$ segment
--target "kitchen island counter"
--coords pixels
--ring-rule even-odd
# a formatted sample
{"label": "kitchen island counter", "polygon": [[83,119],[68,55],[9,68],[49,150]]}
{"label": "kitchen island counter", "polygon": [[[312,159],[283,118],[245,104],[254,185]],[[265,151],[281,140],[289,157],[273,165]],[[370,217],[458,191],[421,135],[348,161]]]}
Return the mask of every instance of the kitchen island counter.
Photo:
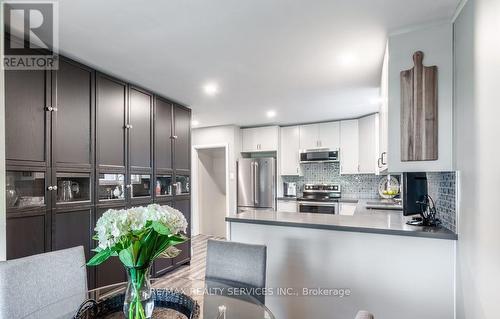
{"label": "kitchen island counter", "polygon": [[427,227],[406,225],[406,222],[412,218],[401,215],[401,211],[387,210],[374,210],[365,208],[367,200],[357,200],[357,206],[353,215],[339,215],[283,212],[267,210],[246,210],[226,217],[226,221],[232,223],[242,223],[310,228],[343,231],[381,234],[430,238],[452,240],[457,240],[458,236],[454,233],[447,229],[442,227]]}

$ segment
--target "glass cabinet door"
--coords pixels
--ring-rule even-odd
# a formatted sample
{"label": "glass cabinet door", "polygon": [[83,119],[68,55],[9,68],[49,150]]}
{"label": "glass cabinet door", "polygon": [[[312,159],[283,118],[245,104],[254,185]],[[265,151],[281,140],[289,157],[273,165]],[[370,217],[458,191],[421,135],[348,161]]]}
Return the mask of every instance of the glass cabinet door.
{"label": "glass cabinet door", "polygon": [[100,173],[99,177],[98,196],[99,200],[121,200],[125,198],[125,174],[114,174]]}
{"label": "glass cabinet door", "polygon": [[90,173],[75,173],[59,172],[56,173],[57,183],[57,203],[85,202],[91,200]]}
{"label": "glass cabinet door", "polygon": [[177,175],[176,178],[176,185],[175,187],[177,196],[178,195],[189,194],[190,192],[190,176],[188,175]]}
{"label": "glass cabinet door", "polygon": [[147,174],[131,174],[131,198],[137,198],[150,197],[151,195],[151,175]]}
{"label": "glass cabinet door", "polygon": [[45,205],[45,172],[21,171],[6,171],[6,200],[7,208],[17,208],[40,207]]}
{"label": "glass cabinet door", "polygon": [[160,196],[169,196],[173,195],[172,186],[173,182],[172,175],[170,174],[167,174],[163,175],[157,175],[156,177],[155,194],[157,197]]}

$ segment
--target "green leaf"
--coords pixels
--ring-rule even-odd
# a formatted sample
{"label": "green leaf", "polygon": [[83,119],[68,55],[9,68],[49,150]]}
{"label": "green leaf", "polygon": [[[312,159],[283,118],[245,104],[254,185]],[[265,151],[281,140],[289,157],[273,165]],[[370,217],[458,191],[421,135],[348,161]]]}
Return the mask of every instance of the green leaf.
{"label": "green leaf", "polygon": [[153,229],[158,233],[162,235],[167,235],[171,234],[170,229],[161,223],[154,221],[152,224]]}
{"label": "green leaf", "polygon": [[119,255],[119,258],[123,264],[127,267],[134,267],[134,262],[133,257],[129,249],[125,249],[121,251],[120,251],[118,255]]}
{"label": "green leaf", "polygon": [[108,248],[99,252],[90,259],[87,264],[89,266],[95,266],[99,265],[105,261],[110,257],[112,252],[110,252],[112,251]]}

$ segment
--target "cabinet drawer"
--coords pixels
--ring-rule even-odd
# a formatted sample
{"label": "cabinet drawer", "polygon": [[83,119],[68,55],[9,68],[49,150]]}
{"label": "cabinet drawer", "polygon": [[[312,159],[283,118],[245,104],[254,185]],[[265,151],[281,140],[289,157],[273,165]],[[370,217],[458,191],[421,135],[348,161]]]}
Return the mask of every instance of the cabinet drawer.
{"label": "cabinet drawer", "polygon": [[278,200],[277,210],[280,212],[297,212],[297,202],[295,201],[282,200]]}

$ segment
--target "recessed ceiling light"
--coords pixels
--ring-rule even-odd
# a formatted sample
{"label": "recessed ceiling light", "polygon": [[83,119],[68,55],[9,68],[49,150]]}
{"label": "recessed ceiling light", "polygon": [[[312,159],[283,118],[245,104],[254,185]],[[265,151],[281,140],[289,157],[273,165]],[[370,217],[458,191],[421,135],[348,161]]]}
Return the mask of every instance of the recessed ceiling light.
{"label": "recessed ceiling light", "polygon": [[338,62],[340,66],[349,66],[354,65],[357,61],[357,57],[351,53],[344,53],[338,56]]}
{"label": "recessed ceiling light", "polygon": [[196,126],[199,125],[199,121],[195,120],[192,120],[192,126]]}
{"label": "recessed ceiling light", "polygon": [[272,118],[276,116],[276,111],[272,110],[268,110],[266,114],[268,118]]}
{"label": "recessed ceiling light", "polygon": [[204,92],[208,95],[213,96],[218,93],[219,89],[217,84],[212,82],[213,83],[208,83],[203,86],[203,88]]}

